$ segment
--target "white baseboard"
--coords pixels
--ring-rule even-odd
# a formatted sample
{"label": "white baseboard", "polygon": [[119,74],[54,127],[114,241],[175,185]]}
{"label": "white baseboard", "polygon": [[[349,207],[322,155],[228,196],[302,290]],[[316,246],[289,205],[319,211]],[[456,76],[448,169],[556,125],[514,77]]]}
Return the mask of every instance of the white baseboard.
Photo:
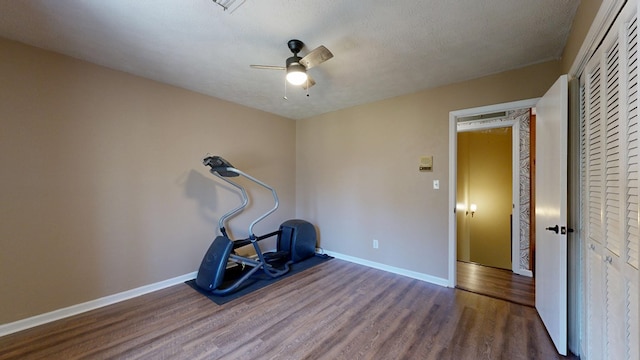
{"label": "white baseboard", "polygon": [[519,275],[530,277],[533,277],[533,274],[531,270],[523,269],[518,269],[515,273]]}
{"label": "white baseboard", "polygon": [[383,264],[359,258],[326,250],[322,252],[325,253],[336,258],[358,264],[377,269],[423,281],[445,287],[449,287],[449,281],[446,279],[433,276],[417,272],[404,269]]}
{"label": "white baseboard", "polygon": [[194,272],[152,284],[140,287],[105,297],[42,314],[14,322],[0,325],[0,337],[40,325],[72,316],[139,296],[184,282],[195,278],[198,272]]}
{"label": "white baseboard", "polygon": [[[181,283],[196,278],[197,272],[191,273],[119,293],[83,303],[45,313],[11,323],[0,325],[0,337],[58,320],[79,314],[136,297]],[[351,256],[329,251],[322,252],[339,259],[393,273],[438,285],[448,287],[448,280],[441,278],[383,264]]]}

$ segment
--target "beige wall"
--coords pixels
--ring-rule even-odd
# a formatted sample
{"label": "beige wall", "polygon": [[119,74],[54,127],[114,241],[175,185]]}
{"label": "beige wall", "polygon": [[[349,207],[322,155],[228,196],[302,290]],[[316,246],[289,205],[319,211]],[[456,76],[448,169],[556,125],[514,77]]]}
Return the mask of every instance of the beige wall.
{"label": "beige wall", "polygon": [[511,270],[511,249],[510,216],[512,212],[512,134],[511,127],[488,130],[458,133],[457,144],[457,203],[465,205],[468,210],[471,204],[478,205],[475,214],[464,211],[457,211],[457,234],[458,260],[469,261],[485,265]]}
{"label": "beige wall", "polygon": [[[558,77],[569,70],[600,6],[602,0],[583,0],[579,6],[562,60],[539,64],[478,79],[329,113],[297,122],[296,155],[296,212],[298,217],[308,218],[319,226],[321,246],[336,252],[441,278],[447,278],[448,254],[448,117],[451,111],[538,97],[542,96]],[[418,160],[421,155],[434,155],[434,171],[430,173],[418,173]],[[380,240],[380,250],[372,249],[372,238]],[[440,190],[434,190],[431,183],[436,179],[440,180]]]}
{"label": "beige wall", "polygon": [[[216,234],[218,217],[239,202],[239,196],[207,172],[200,159],[208,152],[222,155],[239,168],[274,186],[280,195],[281,207],[264,225],[256,227],[257,233],[275,230],[281,222],[295,215],[295,121],[287,119],[16,43],[0,39],[0,188],[0,324],[6,323],[196,271],[206,249]],[[269,195],[250,190],[256,202],[266,206],[253,206],[248,216],[237,218],[231,223],[236,235],[245,237],[250,216],[271,207]]]}
{"label": "beige wall", "polygon": [[[276,187],[281,198],[281,209],[256,231],[269,231],[294,214],[312,221],[319,227],[322,246],[334,251],[443,278],[447,273],[448,163],[448,115],[450,111],[541,96],[562,71],[567,73],[602,0],[582,0],[562,61],[554,61],[496,75],[342,110],[297,122],[0,39],[0,164],[0,209],[0,324],[6,323],[195,271],[216,230],[216,219],[239,198],[209,175],[199,161],[206,152],[221,154],[238,167]],[[417,172],[420,155],[434,155],[434,172]],[[234,220],[231,226],[240,237],[247,219],[263,209],[252,208],[248,215]],[[374,251],[370,244],[374,237],[380,240],[380,249]],[[433,179],[440,179],[440,190],[432,190]],[[263,204],[261,193],[255,201]]]}
{"label": "beige wall", "polygon": [[571,32],[568,37],[567,42],[562,57],[562,73],[565,74],[569,73],[571,67],[576,57],[594,19],[602,3],[602,0],[581,0],[572,24]]}
{"label": "beige wall", "polygon": [[[328,250],[441,278],[447,278],[448,250],[448,135],[450,111],[537,97],[541,96],[560,74],[560,61],[554,61],[474,80],[342,110],[297,122],[296,181],[296,209],[298,217],[307,218],[319,227],[321,245]],[[419,158],[423,155],[434,155],[434,172],[418,172]],[[434,190],[431,183],[436,179],[440,181],[440,190]],[[376,250],[371,247],[374,238],[379,240],[380,248]]]}

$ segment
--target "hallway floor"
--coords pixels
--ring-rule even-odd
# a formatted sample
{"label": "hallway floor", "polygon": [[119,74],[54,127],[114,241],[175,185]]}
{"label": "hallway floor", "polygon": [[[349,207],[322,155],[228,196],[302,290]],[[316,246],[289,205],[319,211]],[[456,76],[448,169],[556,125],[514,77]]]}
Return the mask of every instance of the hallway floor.
{"label": "hallway floor", "polygon": [[472,263],[457,261],[457,288],[475,293],[509,301],[520,304],[533,307],[535,306],[535,282],[533,278],[515,274],[511,271],[503,269],[495,268]]}

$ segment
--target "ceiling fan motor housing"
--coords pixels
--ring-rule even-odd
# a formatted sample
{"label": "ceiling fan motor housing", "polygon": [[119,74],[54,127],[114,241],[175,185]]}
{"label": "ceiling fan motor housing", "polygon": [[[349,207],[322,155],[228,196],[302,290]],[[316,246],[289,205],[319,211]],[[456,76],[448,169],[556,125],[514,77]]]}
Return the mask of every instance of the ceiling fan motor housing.
{"label": "ceiling fan motor housing", "polygon": [[296,55],[301,51],[304,46],[304,44],[302,41],[295,39],[291,39],[293,40],[289,40],[287,44],[288,44],[289,49]]}
{"label": "ceiling fan motor housing", "polygon": [[302,58],[298,56],[293,56],[286,59],[286,68],[288,68],[291,66],[289,65],[296,64],[301,66],[303,65],[299,62]]}

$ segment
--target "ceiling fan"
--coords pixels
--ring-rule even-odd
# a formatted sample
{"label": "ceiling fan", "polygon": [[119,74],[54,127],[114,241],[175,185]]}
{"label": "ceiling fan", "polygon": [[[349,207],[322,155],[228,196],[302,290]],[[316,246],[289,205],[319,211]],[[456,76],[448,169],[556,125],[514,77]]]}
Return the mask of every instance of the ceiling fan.
{"label": "ceiling fan", "polygon": [[288,41],[287,45],[294,55],[286,59],[286,66],[256,65],[250,65],[250,68],[276,70],[286,70],[286,78],[289,83],[293,85],[302,85],[303,89],[307,89],[316,83],[311,76],[307,74],[307,70],[324,62],[332,58],[333,55],[325,46],[321,45],[310,52],[302,58],[297,55],[305,45],[301,40],[293,39]]}

